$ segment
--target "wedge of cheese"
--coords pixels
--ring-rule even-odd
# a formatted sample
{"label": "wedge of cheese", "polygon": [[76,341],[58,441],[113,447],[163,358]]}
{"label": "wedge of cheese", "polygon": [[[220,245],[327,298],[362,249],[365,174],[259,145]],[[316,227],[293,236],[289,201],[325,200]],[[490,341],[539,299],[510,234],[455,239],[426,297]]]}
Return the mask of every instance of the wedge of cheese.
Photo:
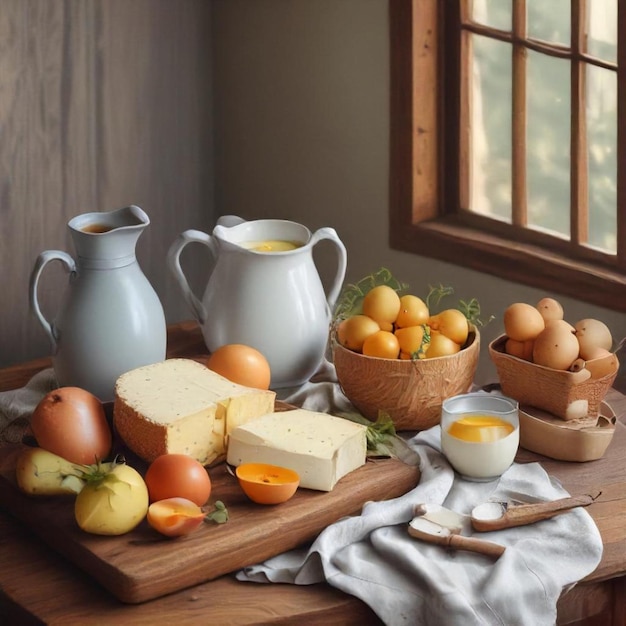
{"label": "wedge of cheese", "polygon": [[235,467],[248,462],[266,463],[289,468],[300,474],[300,487],[330,492],[341,478],[364,464],[366,459],[366,427],[335,416],[303,409],[276,412],[260,417],[233,430],[228,441],[227,462]]}
{"label": "wedge of cheese", "polygon": [[170,453],[186,454],[207,465],[225,455],[227,435],[240,425],[274,410],[275,392],[249,388],[234,383],[210,370],[200,363],[187,359],[170,359],[165,361],[132,370],[120,376],[116,383],[113,421],[115,428],[127,446],[141,458],[150,462],[161,454]]}

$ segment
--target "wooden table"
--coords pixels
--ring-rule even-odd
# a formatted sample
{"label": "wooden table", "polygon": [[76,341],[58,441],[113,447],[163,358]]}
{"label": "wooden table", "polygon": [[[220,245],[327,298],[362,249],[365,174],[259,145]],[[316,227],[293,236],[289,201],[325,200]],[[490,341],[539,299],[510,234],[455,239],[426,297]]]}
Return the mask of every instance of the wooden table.
{"label": "wooden table", "polygon": [[[73,565],[66,561],[0,508],[0,624],[57,624],[86,626],[90,624],[194,624],[211,622],[223,626],[230,624],[379,624],[373,612],[360,601],[325,584],[306,586],[242,583],[228,576],[139,605],[123,605]],[[598,525],[605,547],[602,561],[594,572],[559,600],[559,624],[595,624],[625,626],[626,617],[626,397],[612,389],[607,399],[619,417],[615,435],[604,457],[597,461],[580,464],[554,461],[523,450],[518,455],[518,462],[540,461],[549,473],[557,477],[571,494],[579,494],[599,490],[603,494],[588,510]],[[168,347],[169,356],[198,356],[206,351],[196,323],[188,322],[170,328]],[[50,365],[46,358],[0,371],[0,391],[22,387],[34,373]]]}

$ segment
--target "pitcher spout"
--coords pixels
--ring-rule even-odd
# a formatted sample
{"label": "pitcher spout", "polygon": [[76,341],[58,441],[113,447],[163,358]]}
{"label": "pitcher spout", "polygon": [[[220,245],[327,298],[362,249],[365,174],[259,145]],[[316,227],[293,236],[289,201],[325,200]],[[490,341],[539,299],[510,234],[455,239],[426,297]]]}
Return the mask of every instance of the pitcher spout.
{"label": "pitcher spout", "polygon": [[147,214],[139,207],[135,205],[130,206],[107,212],[90,212],[79,215],[71,219],[68,224],[71,229],[76,230],[90,234],[102,234],[122,228],[127,228],[142,229],[150,224],[150,220]]}
{"label": "pitcher spout", "polygon": [[226,216],[219,219],[213,230],[213,236],[219,243],[221,247],[232,250],[243,250],[250,253],[271,252],[281,254],[297,251],[302,252],[311,247],[311,231],[305,226],[294,221],[275,219],[265,219],[246,221],[234,216]]}
{"label": "pitcher spout", "polygon": [[123,208],[107,212],[90,212],[79,215],[71,219],[67,224],[78,256],[83,259],[103,259],[109,262],[116,259],[123,265],[134,261],[136,243],[143,230],[151,223],[148,216],[139,206],[131,205]]}

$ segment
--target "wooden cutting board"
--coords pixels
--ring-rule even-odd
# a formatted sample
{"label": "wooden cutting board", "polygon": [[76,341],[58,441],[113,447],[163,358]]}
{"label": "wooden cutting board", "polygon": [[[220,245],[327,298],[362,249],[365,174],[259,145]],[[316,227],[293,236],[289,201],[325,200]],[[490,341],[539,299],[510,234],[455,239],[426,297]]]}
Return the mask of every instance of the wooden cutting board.
{"label": "wooden cutting board", "polygon": [[20,446],[6,446],[0,452],[0,505],[22,521],[53,548],[98,581],[121,601],[127,603],[139,603],[210,580],[259,562],[312,540],[328,525],[347,515],[357,513],[366,501],[388,499],[402,495],[415,486],[419,479],[419,469],[393,459],[369,460],[365,465],[346,476],[329,493],[300,489],[289,502],[274,506],[262,506],[249,501],[224,463],[210,469],[213,487],[209,506],[217,500],[222,500],[229,510],[230,520],[224,524],[205,524],[196,532],[184,537],[173,539],[164,538],[150,528],[145,520],[133,532],[117,537],[103,537],[81,532],[74,519],[72,496],[28,497],[16,487],[13,471]]}

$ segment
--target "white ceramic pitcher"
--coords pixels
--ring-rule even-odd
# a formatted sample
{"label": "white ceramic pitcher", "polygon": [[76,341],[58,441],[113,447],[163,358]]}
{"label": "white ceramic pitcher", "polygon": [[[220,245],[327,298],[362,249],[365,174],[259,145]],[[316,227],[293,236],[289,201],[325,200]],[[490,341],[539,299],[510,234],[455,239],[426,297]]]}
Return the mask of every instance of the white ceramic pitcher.
{"label": "white ceramic pitcher", "polygon": [[[166,324],[163,309],[159,298],[139,266],[135,254],[136,241],[151,221],[140,207],[130,206],[115,211],[86,213],[70,219],[68,226],[77,254],[76,262],[67,252],[56,250],[43,251],[38,257],[30,277],[30,298],[31,308],[50,340],[55,373],[59,386],[77,386],[86,389],[104,401],[113,400],[115,383],[120,374],[136,367],[163,360],[166,354]],[[43,270],[51,261],[60,261],[69,274],[69,282],[55,319],[49,322],[41,311],[38,299],[38,287]]]}
{"label": "white ceramic pitcher", "polygon": [[[224,344],[239,343],[254,347],[267,357],[271,371],[271,387],[275,389],[301,385],[313,375],[324,358],[333,306],[339,294],[346,272],[347,256],[346,249],[334,229],[326,227],[313,233],[303,225],[291,221],[272,219],[245,221],[235,216],[222,216],[210,236],[198,230],[187,230],[176,239],[169,250],[168,264],[182,290],[184,298],[201,327],[207,347],[212,352]],[[194,294],[180,265],[181,251],[191,242],[201,243],[209,249],[212,259],[207,285],[202,300]],[[330,240],[336,247],[338,259],[336,274],[326,294],[313,259],[313,247],[322,240]],[[298,246],[288,251],[262,251],[251,249],[253,242],[292,241]]]}

